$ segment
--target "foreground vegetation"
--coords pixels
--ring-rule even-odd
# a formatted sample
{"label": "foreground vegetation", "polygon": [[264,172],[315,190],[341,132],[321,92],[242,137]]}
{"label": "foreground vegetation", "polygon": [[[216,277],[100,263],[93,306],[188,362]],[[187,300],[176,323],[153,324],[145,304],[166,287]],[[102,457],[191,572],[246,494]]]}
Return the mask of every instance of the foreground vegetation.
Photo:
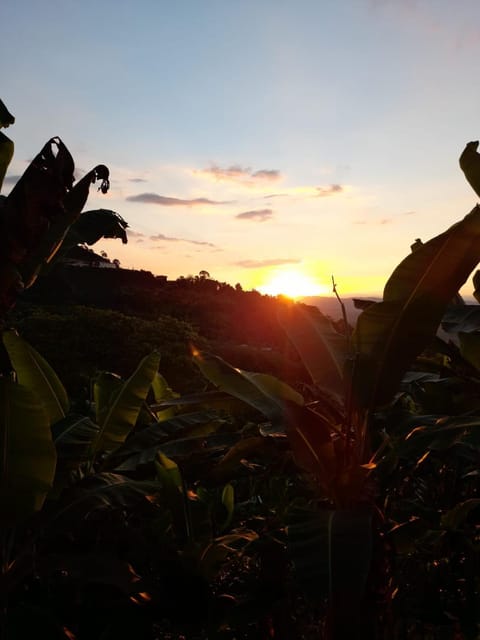
{"label": "foreground vegetation", "polygon": [[[68,243],[108,234],[124,238],[126,223],[113,212],[90,217],[80,226],[89,185],[99,178],[108,189],[108,169],[101,164],[73,187],[73,161],[62,142],[55,138],[47,144],[9,196],[1,202],[2,242],[0,292],[3,319],[0,389],[1,636],[11,639],[38,636],[61,639],[158,638],[478,638],[478,598],[480,426],[480,325],[478,308],[462,304],[456,294],[480,259],[480,207],[433,240],[416,246],[388,279],[382,302],[366,305],[353,331],[345,322],[335,324],[315,309],[204,282],[210,293],[186,287],[192,303],[185,306],[185,289],[164,315],[142,309],[142,294],[124,289],[113,310],[69,305],[67,300],[34,309],[22,290],[42,301],[32,286]],[[227,306],[248,318],[233,339],[228,337]],[[479,187],[472,172],[480,158],[469,145],[460,162],[470,181]],[[441,323],[450,341],[435,336]]]}

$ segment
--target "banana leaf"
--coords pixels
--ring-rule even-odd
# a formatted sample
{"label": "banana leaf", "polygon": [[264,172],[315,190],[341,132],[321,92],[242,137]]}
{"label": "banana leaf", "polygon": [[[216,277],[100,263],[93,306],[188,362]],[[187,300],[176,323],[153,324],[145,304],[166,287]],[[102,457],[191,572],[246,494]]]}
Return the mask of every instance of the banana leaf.
{"label": "banana leaf", "polygon": [[160,363],[160,353],[153,352],[142,360],[133,374],[124,384],[114,399],[101,425],[98,437],[95,446],[95,452],[102,450],[112,450],[118,448],[125,440],[135,425],[139,414],[145,401]]}
{"label": "banana leaf", "polygon": [[0,131],[0,190],[1,190],[6,173],[14,153],[14,143],[4,134]]}
{"label": "banana leaf", "polygon": [[15,118],[8,110],[6,106],[2,100],[0,100],[0,128],[7,127],[15,123]]}
{"label": "banana leaf", "polygon": [[45,359],[13,330],[3,331],[2,339],[10,360],[19,382],[36,394],[44,406],[51,424],[66,417],[69,407],[69,401],[65,388],[54,371]]}
{"label": "banana leaf", "polygon": [[42,269],[46,269],[60,249],[71,226],[78,218],[88,198],[90,185],[98,180],[102,181],[99,188],[104,194],[108,192],[109,186],[109,169],[104,165],[98,165],[87,173],[83,178],[67,191],[61,203],[63,214],[54,218],[46,229],[41,238],[35,245],[22,262],[20,270],[22,274],[25,287],[30,287],[34,282]]}
{"label": "banana leaf", "polygon": [[193,360],[205,377],[222,391],[226,392],[252,406],[263,414],[273,422],[282,421],[282,410],[285,404],[283,395],[282,386],[277,387],[281,395],[276,396],[272,391],[267,394],[252,374],[233,367],[219,357],[196,350],[193,356]]}
{"label": "banana leaf", "polygon": [[57,494],[68,482],[71,473],[79,468],[82,464],[90,462],[92,458],[93,447],[99,432],[99,426],[92,421],[89,417],[75,414],[70,414],[55,424],[51,428],[53,440],[57,451],[57,470],[55,480],[55,488]]}
{"label": "banana leaf", "polygon": [[0,380],[0,519],[3,525],[15,525],[41,509],[46,496],[53,484],[56,464],[56,451],[52,440],[49,418],[43,404],[31,390],[3,376]]}
{"label": "banana leaf", "polygon": [[[451,509],[442,515],[441,521],[441,525],[447,529],[455,531],[459,529],[461,525],[463,525],[465,521],[469,516],[472,511],[480,507],[480,499],[476,498],[471,498],[456,505]],[[478,517],[475,521],[478,522]]]}
{"label": "banana leaf", "polygon": [[136,481],[120,474],[108,473],[99,473],[88,477],[80,483],[76,484],[74,489],[66,494],[62,505],[52,515],[48,524],[57,526],[58,522],[69,522],[72,518],[76,521],[79,517],[85,519],[96,510],[113,509],[126,509],[139,502],[147,501],[148,497],[155,494],[159,491],[159,484],[155,481]]}
{"label": "banana leaf", "polygon": [[[145,428],[132,435],[128,440],[108,457],[106,464],[110,467],[119,465],[132,457],[149,452],[148,457],[142,456],[141,462],[152,462],[155,456],[154,451],[170,441],[192,437],[201,437],[213,433],[224,425],[224,420],[220,420],[217,414],[206,412],[196,412],[175,417],[158,424]],[[122,471],[130,467],[122,466]]]}
{"label": "banana leaf", "polygon": [[363,311],[359,316],[354,334],[356,357],[349,367],[354,401],[358,408],[372,410],[391,401],[399,387],[402,377],[412,362],[430,343],[451,300],[464,283],[480,259],[480,207],[476,206],[464,219],[426,243],[410,254],[398,265],[385,285],[383,301],[372,305]]}
{"label": "banana leaf", "polygon": [[355,637],[351,635],[339,635],[339,629],[343,627],[342,616],[350,619],[355,628],[356,619],[360,614],[360,603],[365,591],[372,558],[372,515],[368,512],[343,510],[333,511],[315,511],[305,508],[293,507],[287,517],[287,548],[293,565],[296,578],[306,595],[316,603],[325,599],[328,600],[336,633],[335,637]]}
{"label": "banana leaf", "polygon": [[114,373],[102,371],[97,375],[95,377],[93,387],[93,393],[95,409],[95,417],[97,424],[103,424],[109,409],[120,391],[125,381],[121,377]]}
{"label": "banana leaf", "polygon": [[460,344],[460,354],[480,373],[480,332],[460,332],[458,336]]}
{"label": "banana leaf", "polygon": [[159,443],[143,449],[124,458],[120,463],[117,458],[108,459],[109,468],[114,466],[116,472],[129,472],[136,471],[146,465],[151,465],[155,460],[159,449],[169,457],[173,457],[177,460],[183,459],[188,461],[191,467],[196,457],[204,463],[208,459],[208,468],[203,470],[209,472],[214,463],[214,458],[224,453],[227,448],[234,447],[243,437],[238,433],[212,433],[208,435],[186,437]]}
{"label": "banana leaf", "polygon": [[466,146],[459,159],[460,166],[465,175],[466,179],[477,195],[480,195],[480,156],[477,151],[479,145],[479,141],[473,141],[466,144]]}
{"label": "banana leaf", "polygon": [[66,237],[65,243],[70,246],[77,244],[83,244],[92,245],[102,238],[121,238],[123,245],[128,242],[126,230],[128,224],[119,214],[114,211],[105,209],[99,209],[83,212],[70,228]]}
{"label": "banana leaf", "polygon": [[293,305],[281,309],[278,315],[280,323],[298,352],[313,382],[317,385],[343,398],[345,394],[345,387],[343,375],[344,368],[348,353],[347,336],[343,335],[336,331],[330,319],[322,314],[315,308],[305,307],[301,305]]}

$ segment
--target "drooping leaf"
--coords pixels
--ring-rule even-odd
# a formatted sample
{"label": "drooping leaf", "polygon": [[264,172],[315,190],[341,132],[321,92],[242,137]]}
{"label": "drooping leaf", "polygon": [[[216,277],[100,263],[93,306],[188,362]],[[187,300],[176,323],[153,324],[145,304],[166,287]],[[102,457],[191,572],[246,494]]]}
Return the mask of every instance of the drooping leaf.
{"label": "drooping leaf", "polygon": [[100,427],[99,435],[96,443],[95,450],[113,450],[122,444],[136,423],[140,411],[149,391],[160,362],[160,353],[153,352],[141,361],[136,370],[124,384],[115,397]]}
{"label": "drooping leaf", "polygon": [[8,110],[6,106],[2,100],[0,100],[0,128],[8,127],[15,123],[15,118]]}
{"label": "drooping leaf", "polygon": [[[87,200],[90,186],[98,180],[102,181],[99,190],[106,194],[109,187],[109,169],[103,165],[97,165],[73,186],[67,189],[60,202],[61,214],[56,216],[44,230],[42,236],[22,262],[21,267],[22,276],[26,287],[31,286],[36,279],[41,270],[47,268],[61,247],[71,226],[78,218]],[[54,159],[70,156],[68,152],[59,139],[53,139],[49,142],[58,141],[59,149]],[[73,169],[73,160],[70,158]]]}
{"label": "drooping leaf", "polygon": [[394,271],[385,287],[383,301],[370,306],[359,315],[354,336],[357,355],[350,372],[354,397],[357,406],[370,409],[388,403],[393,397],[406,370],[433,338],[446,309],[454,295],[464,283],[480,258],[480,207],[475,207],[464,219],[420,247],[405,258]]}
{"label": "drooping leaf", "polygon": [[6,173],[14,153],[14,143],[4,134],[0,131],[0,190],[1,190]]}
{"label": "drooping leaf", "polygon": [[105,209],[100,209],[83,212],[71,227],[65,241],[69,242],[69,237],[73,240],[75,244],[83,244],[92,245],[102,238],[121,238],[123,245],[128,242],[126,230],[128,224],[119,214],[114,211]]}
{"label": "drooping leaf", "polygon": [[42,356],[13,330],[3,332],[3,342],[19,382],[36,394],[44,406],[51,424],[65,417],[69,409],[69,401],[65,388],[52,368]]}
{"label": "drooping leaf", "polygon": [[347,358],[347,337],[336,331],[330,319],[322,314],[318,309],[297,305],[292,305],[288,307],[282,307],[278,315],[280,323],[297,350],[306,368],[315,384],[343,397],[345,392],[345,386],[343,376],[344,365]]}
{"label": "drooping leaf", "polygon": [[477,151],[479,144],[478,140],[467,143],[467,144],[459,159],[459,163],[461,168],[464,173],[467,180],[478,196],[480,194],[480,155]]}
{"label": "drooping leaf", "polygon": [[15,525],[42,508],[45,498],[52,485],[55,473],[56,453],[50,430],[50,421],[44,406],[35,394],[27,388],[4,377],[0,379],[0,519],[3,525]]}
{"label": "drooping leaf", "polygon": [[0,290],[0,305],[3,310],[7,310],[14,304],[21,286],[28,286],[34,281],[33,272],[36,272],[34,255],[45,244],[47,236],[52,233],[58,222],[65,215],[64,198],[73,183],[73,159],[59,138],[52,138],[30,164],[2,203],[2,214],[0,218],[0,274],[6,270],[10,273],[13,269],[20,274],[19,280],[10,276],[10,282],[3,277]]}
{"label": "drooping leaf", "polygon": [[194,351],[193,360],[205,377],[222,391],[224,391],[240,399],[255,408],[273,421],[277,421],[281,418],[282,410],[282,403],[280,399],[274,399],[257,386],[253,380],[241,370],[233,367],[219,357],[199,351]]}

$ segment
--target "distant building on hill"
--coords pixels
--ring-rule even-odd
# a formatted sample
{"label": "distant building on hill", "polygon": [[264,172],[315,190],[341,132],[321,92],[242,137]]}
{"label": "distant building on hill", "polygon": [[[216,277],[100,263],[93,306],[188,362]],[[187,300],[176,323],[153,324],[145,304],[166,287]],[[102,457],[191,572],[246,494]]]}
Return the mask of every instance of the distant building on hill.
{"label": "distant building on hill", "polygon": [[78,245],[79,246],[72,247],[62,259],[62,263],[69,266],[84,267],[105,268],[114,269],[118,268],[116,264],[108,259],[108,258],[98,254],[91,250]]}

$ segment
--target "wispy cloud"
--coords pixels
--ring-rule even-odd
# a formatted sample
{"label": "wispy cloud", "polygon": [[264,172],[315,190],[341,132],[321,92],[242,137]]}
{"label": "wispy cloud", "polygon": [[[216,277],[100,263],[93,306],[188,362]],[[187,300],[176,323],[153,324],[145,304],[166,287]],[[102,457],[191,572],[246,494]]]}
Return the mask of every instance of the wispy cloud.
{"label": "wispy cloud", "polygon": [[147,182],[147,180],[143,178],[135,177],[133,178],[129,178],[129,182],[136,183],[143,183]]}
{"label": "wispy cloud", "polygon": [[253,210],[247,211],[240,213],[235,216],[236,219],[246,220],[250,220],[262,222],[272,218],[273,214],[272,209],[261,209],[257,210]]}
{"label": "wispy cloud", "polygon": [[182,238],[172,237],[167,236],[160,233],[150,236],[150,240],[154,241],[175,242],[182,242],[191,244],[199,246],[204,246],[213,248],[217,248],[215,244],[209,242],[203,241],[199,241]]}
{"label": "wispy cloud", "polygon": [[232,165],[224,168],[217,165],[212,165],[211,167],[199,170],[194,170],[194,173],[218,181],[229,181],[238,182],[250,186],[261,183],[269,183],[278,181],[282,178],[281,171],[274,169],[266,169],[254,170],[249,167],[243,167],[239,165]]}
{"label": "wispy cloud", "polygon": [[131,229],[129,227],[128,232],[129,239],[130,238],[144,238],[145,236],[146,235],[142,233]]}
{"label": "wispy cloud", "polygon": [[358,219],[353,221],[353,224],[362,225],[373,225],[371,226],[384,225],[389,224],[393,222],[393,218],[382,218],[380,219]]}
{"label": "wispy cloud", "polygon": [[228,201],[216,201],[205,198],[183,199],[164,196],[153,193],[143,193],[136,195],[127,197],[126,200],[132,202],[137,202],[149,204],[154,204],[162,206],[186,206],[209,205],[217,205],[228,204]]}
{"label": "wispy cloud", "polygon": [[301,259],[285,259],[280,258],[280,259],[251,260],[244,260],[233,263],[237,266],[248,268],[258,268],[276,266],[280,266],[290,264],[297,264],[301,262]]}
{"label": "wispy cloud", "polygon": [[332,184],[326,187],[322,186],[320,187],[316,187],[317,197],[327,197],[339,193],[343,192],[343,187],[338,184]]}

